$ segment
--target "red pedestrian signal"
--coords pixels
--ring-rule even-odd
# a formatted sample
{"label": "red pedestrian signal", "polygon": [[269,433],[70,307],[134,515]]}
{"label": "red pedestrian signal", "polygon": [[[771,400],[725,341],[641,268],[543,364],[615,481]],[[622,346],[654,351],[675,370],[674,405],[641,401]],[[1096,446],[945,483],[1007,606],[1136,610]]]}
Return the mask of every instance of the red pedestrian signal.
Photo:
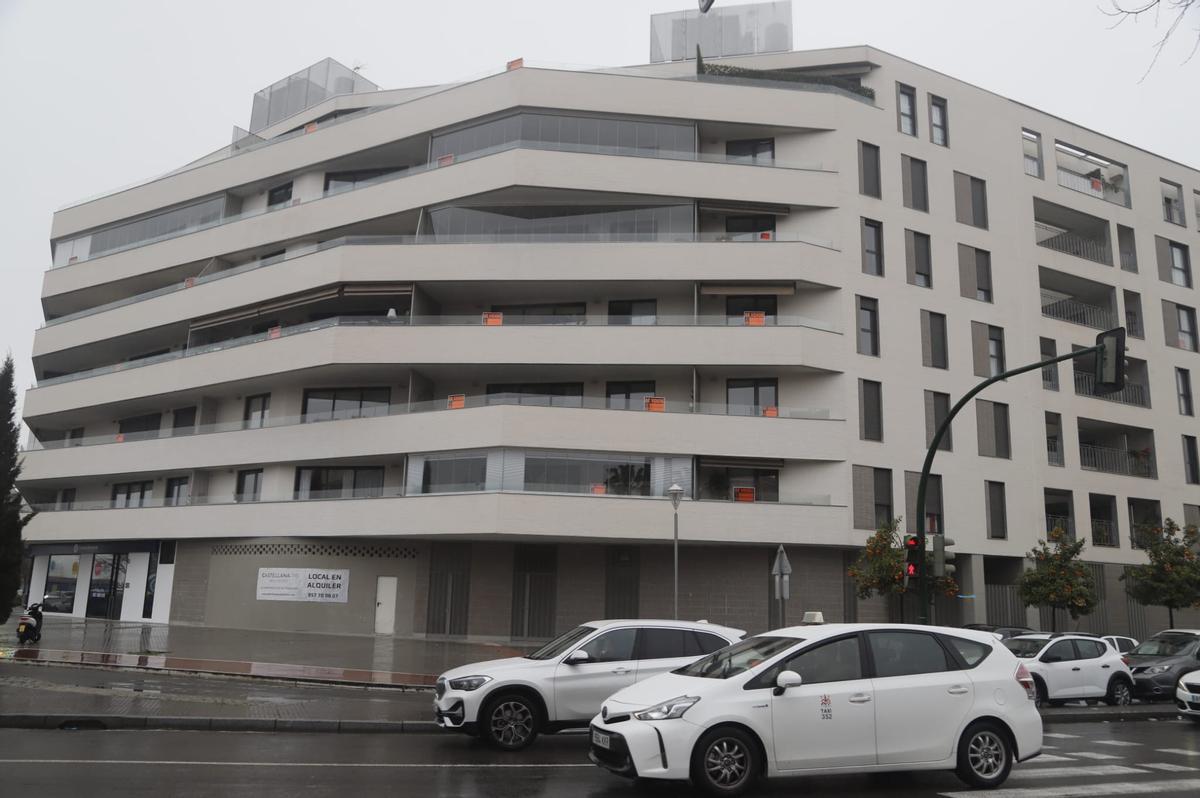
{"label": "red pedestrian signal", "polygon": [[906,535],[903,540],[904,547],[906,554],[903,576],[903,588],[908,589],[910,579],[920,578],[921,573],[920,568],[921,542],[918,535]]}

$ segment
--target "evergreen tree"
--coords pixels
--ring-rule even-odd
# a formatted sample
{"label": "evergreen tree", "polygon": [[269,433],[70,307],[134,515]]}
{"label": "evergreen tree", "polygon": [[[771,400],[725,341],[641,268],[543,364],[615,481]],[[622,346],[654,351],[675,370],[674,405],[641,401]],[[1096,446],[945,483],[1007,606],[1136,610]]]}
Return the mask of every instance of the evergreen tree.
{"label": "evergreen tree", "polygon": [[21,580],[22,545],[21,531],[34,514],[22,514],[22,498],[14,486],[22,468],[19,459],[19,428],[16,418],[16,397],[14,385],[14,363],[10,353],[0,369],[0,625],[8,621]]}

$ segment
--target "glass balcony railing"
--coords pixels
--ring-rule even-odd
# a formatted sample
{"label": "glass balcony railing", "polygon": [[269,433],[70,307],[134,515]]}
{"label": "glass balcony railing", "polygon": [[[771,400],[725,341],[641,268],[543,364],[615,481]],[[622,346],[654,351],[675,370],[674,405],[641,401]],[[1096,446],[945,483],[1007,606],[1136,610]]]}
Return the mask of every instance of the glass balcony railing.
{"label": "glass balcony railing", "polygon": [[1080,443],[1080,464],[1083,469],[1121,475],[1149,478],[1156,478],[1156,467],[1153,452],[1148,450],[1137,451]]}
{"label": "glass balcony railing", "polygon": [[1060,228],[1034,221],[1036,243],[1040,246],[1107,265],[1112,266],[1112,253],[1108,241],[1098,238],[1094,238],[1064,230]]}
{"label": "glass balcony railing", "polygon": [[1108,309],[1085,303],[1079,300],[1043,290],[1041,294],[1041,311],[1043,316],[1057,319],[1101,330],[1108,330],[1115,326],[1115,315]]}
{"label": "glass balcony railing", "polygon": [[1075,391],[1077,395],[1082,395],[1114,402],[1141,407],[1150,407],[1149,389],[1144,385],[1128,382],[1122,390],[1116,392],[1100,394],[1096,392],[1094,375],[1086,372],[1074,371],[1074,377]]}
{"label": "glass balcony railing", "polygon": [[[749,168],[775,168],[802,171],[827,172],[821,165],[788,164],[777,160],[747,162],[738,156],[697,152],[651,151],[634,147],[605,147],[580,144],[565,144],[516,140],[466,153],[444,156],[438,160],[412,166],[325,192],[322,196],[303,202],[294,198],[290,204],[260,208],[198,223],[157,236],[133,242],[107,250],[95,257],[80,257],[66,264],[52,265],[51,269],[76,265],[144,246],[271,213],[281,213],[300,205],[306,205],[336,196],[365,189],[505,152],[522,149],[527,150],[562,152],[734,165]],[[65,238],[60,245],[70,240]]]}
{"label": "glass balcony railing", "polygon": [[[106,365],[95,368],[38,380],[38,388],[124,371],[335,327],[417,327],[434,326],[493,327],[484,314],[466,316],[365,317],[336,317],[284,327],[276,327],[263,332],[177,350],[153,356]],[[622,321],[614,322],[607,316],[578,317],[574,316],[539,316],[507,317],[503,319],[503,327],[523,326],[596,327],[621,328],[635,326],[644,329],[648,327],[771,327],[808,328],[828,332],[834,331],[832,326],[819,320],[798,316],[765,317],[761,324],[747,323],[743,317],[715,316],[671,316],[657,315],[653,324],[629,325],[628,316],[614,317]]]}
{"label": "glass balcony railing", "polygon": [[142,441],[179,438],[220,433],[364,419],[503,406],[528,406],[625,412],[818,420],[834,420],[829,409],[782,406],[745,406],[720,403],[696,403],[689,400],[655,396],[631,401],[597,396],[552,396],[541,394],[500,393],[475,395],[456,394],[436,400],[376,406],[333,413],[268,417],[265,421],[251,425],[244,421],[221,422],[180,429],[165,428],[161,430],[86,436],[63,441],[46,441],[39,446],[47,450],[111,444],[128,444]]}

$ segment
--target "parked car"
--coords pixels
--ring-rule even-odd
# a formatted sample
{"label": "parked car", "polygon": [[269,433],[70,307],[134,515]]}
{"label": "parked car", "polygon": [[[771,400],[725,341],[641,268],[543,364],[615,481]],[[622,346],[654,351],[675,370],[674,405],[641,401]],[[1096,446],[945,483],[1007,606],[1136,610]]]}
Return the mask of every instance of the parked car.
{"label": "parked car", "polygon": [[1134,677],[1134,695],[1139,698],[1154,699],[1168,699],[1172,696],[1183,673],[1194,670],[1200,663],[1200,629],[1171,629],[1157,633],[1128,652],[1124,657]]}
{"label": "parked car", "polygon": [[1139,641],[1131,637],[1115,635],[1108,635],[1101,638],[1111,645],[1114,649],[1123,654],[1129,652],[1138,645]]}
{"label": "parked car", "polygon": [[1195,723],[1200,724],[1200,668],[1183,674],[1176,687],[1176,704],[1182,715],[1190,718]]}
{"label": "parked car", "polygon": [[1026,668],[989,632],[940,627],[887,624],[837,624],[782,629],[746,639],[677,670],[632,685],[607,698],[591,725],[590,758],[596,764],[626,777],[690,781],[711,794],[731,797],[748,789],[758,777],[873,771],[952,770],[973,786],[994,787],[1004,783],[1014,762],[1036,756],[1042,748],[1042,723],[1034,704],[1034,685]]}
{"label": "parked car", "polygon": [[1010,626],[987,624],[965,624],[962,628],[990,632],[1002,640],[1016,636],[1034,633],[1033,629],[1021,626]]}
{"label": "parked car", "polygon": [[493,746],[505,750],[519,750],[531,744],[540,732],[552,732],[573,726],[585,727],[606,697],[623,688],[663,672],[680,667],[743,638],[745,631],[702,622],[651,620],[605,620],[580,625],[526,656],[475,663],[447,671],[435,681],[435,718],[438,726],[477,735]]}
{"label": "parked car", "polygon": [[1110,705],[1126,705],[1132,701],[1134,684],[1132,674],[1120,654],[1100,638],[1082,634],[1056,634],[1039,633],[1015,637],[1004,641],[1004,645],[1026,664],[1034,679],[1038,707],[1046,704],[1057,706],[1068,700],[1085,699],[1102,699]]}

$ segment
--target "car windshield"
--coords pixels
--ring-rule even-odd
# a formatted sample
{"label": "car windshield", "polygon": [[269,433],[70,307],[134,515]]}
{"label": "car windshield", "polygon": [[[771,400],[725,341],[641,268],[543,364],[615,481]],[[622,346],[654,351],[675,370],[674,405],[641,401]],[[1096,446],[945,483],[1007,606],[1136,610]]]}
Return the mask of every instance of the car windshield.
{"label": "car windshield", "polygon": [[1188,635],[1169,635],[1149,639],[1141,643],[1129,652],[1132,655],[1161,656],[1175,656],[1187,654],[1196,641],[1196,637]]}
{"label": "car windshield", "polygon": [[595,631],[595,627],[585,626],[579,626],[563,634],[526,656],[526,658],[536,660],[544,660],[551,659],[561,654],[588,635]]}
{"label": "car windshield", "polygon": [[1011,638],[1003,641],[1004,646],[1008,648],[1015,656],[1023,658],[1034,658],[1045,645],[1046,641],[1042,639],[1029,639]]}
{"label": "car windshield", "polygon": [[726,679],[743,672],[747,671],[784,650],[804,641],[798,638],[757,636],[739,642],[715,652],[689,665],[672,672],[679,675],[716,679]]}

